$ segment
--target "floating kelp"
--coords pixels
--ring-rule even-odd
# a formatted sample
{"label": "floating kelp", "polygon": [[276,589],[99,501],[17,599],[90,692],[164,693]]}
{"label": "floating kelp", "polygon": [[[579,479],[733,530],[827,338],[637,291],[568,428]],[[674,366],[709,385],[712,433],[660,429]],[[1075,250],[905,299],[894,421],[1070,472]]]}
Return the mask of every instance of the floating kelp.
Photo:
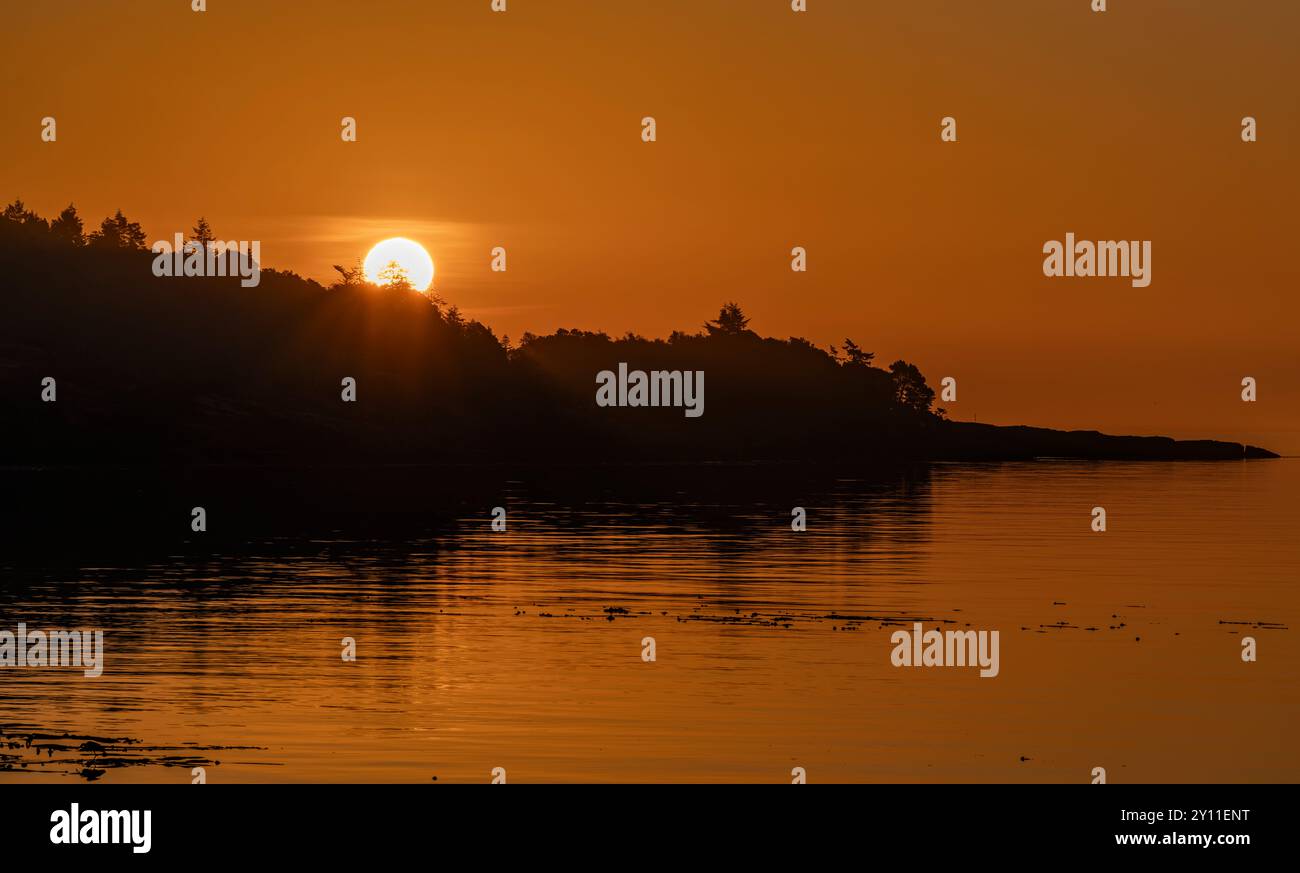
{"label": "floating kelp", "polygon": [[102,736],[69,732],[52,732],[35,726],[19,724],[2,724],[0,728],[0,773],[59,773],[78,776],[88,781],[100,779],[110,770],[128,767],[172,767],[189,768],[217,766],[221,763],[210,754],[218,751],[261,750],[265,747],[251,746],[202,745],[194,743],[183,743],[179,745],[148,745],[138,738]]}

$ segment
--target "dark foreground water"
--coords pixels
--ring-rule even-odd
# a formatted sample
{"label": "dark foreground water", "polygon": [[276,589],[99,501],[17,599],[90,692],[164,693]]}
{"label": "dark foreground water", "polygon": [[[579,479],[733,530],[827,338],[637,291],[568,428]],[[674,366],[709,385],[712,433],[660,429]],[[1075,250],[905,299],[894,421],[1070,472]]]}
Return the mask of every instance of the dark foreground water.
{"label": "dark foreground water", "polygon": [[[103,630],[105,671],[95,679],[72,667],[0,667],[0,781],[190,781],[193,766],[204,765],[208,781],[488,781],[502,767],[510,782],[561,780],[789,781],[796,766],[812,781],[1089,781],[1100,766],[1110,781],[1300,781],[1297,615],[1300,556],[1300,461],[1141,464],[1046,462],[839,475],[823,471],[675,469],[594,475],[339,470],[304,485],[274,474],[117,472],[95,479],[70,470],[0,472],[10,496],[0,568],[0,628]],[[976,667],[894,667],[891,634],[918,621],[930,627],[999,631],[999,675],[982,679]],[[190,533],[190,507],[207,502],[209,532]],[[807,531],[791,531],[792,507],[807,509]],[[491,530],[491,508],[506,508],[507,531]],[[1107,531],[1091,530],[1093,506],[1107,509]],[[1241,660],[1243,637],[1256,640],[1257,661]],[[342,660],[344,637],[355,639],[356,662]],[[651,636],[656,660],[642,660]]]}

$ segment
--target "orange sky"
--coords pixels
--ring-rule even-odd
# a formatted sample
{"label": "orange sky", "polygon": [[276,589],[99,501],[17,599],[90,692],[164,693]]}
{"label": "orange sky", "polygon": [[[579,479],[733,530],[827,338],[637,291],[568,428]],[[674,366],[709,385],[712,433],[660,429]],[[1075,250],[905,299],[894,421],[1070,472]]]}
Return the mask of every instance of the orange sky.
{"label": "orange sky", "polygon": [[[760,334],[803,335],[823,345],[849,335],[887,360],[905,355],[931,378],[958,378],[954,418],[1247,440],[1300,453],[1296,220],[1300,6],[1290,0],[1111,0],[1108,13],[1091,13],[1088,0],[810,0],[807,14],[792,13],[786,0],[510,0],[507,14],[490,13],[488,0],[215,0],[199,15],[183,0],[86,1],[7,7],[10,41],[0,105],[0,198],[21,198],[48,217],[73,199],[89,223],[120,207],[156,240],[186,229],[203,213],[223,238],[261,240],[264,263],[326,281],[385,235],[421,240],[438,263],[437,292],[505,335],[573,327],[655,335],[696,327],[729,298],[743,303]],[[1122,279],[1044,279],[1041,245],[1072,230],[1082,239],[1151,239],[1154,282],[1141,289]],[[808,248],[809,272],[795,275],[788,267],[791,246]],[[1259,380],[1259,403],[1241,403],[1239,381],[1247,374]],[[1241,116],[1259,118],[1259,143],[1240,142]],[[939,142],[939,118],[957,117],[959,142]],[[659,142],[641,143],[640,118],[657,117]],[[509,272],[491,273],[489,251],[507,247]],[[341,142],[339,119],[357,118],[359,142]],[[57,118],[58,142],[40,142],[40,119]]]}

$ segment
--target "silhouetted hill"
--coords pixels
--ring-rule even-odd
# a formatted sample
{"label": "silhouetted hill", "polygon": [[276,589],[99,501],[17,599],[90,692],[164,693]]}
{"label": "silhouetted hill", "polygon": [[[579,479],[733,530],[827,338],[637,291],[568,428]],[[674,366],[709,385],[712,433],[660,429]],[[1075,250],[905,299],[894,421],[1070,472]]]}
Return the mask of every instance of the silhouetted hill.
{"label": "silhouetted hill", "polygon": [[[707,331],[654,340],[563,330],[506,347],[484,326],[420,294],[346,280],[329,288],[290,273],[262,270],[260,285],[245,289],[236,278],[157,278],[127,219],[106,223],[97,245],[11,205],[0,220],[0,270],[4,316],[0,323],[1,464],[471,462],[547,463],[552,462],[819,460],[874,462],[1037,457],[1178,459],[1264,457],[1272,453],[1227,442],[1191,442],[950,422],[931,411],[933,393],[917,369],[901,361],[884,370],[854,345],[825,351],[804,340],[763,338],[748,329],[739,307],[726,308]],[[632,369],[704,372],[703,415],[689,418],[681,407],[601,407],[596,404],[597,375],[624,362]],[[42,379],[55,378],[56,402],[42,402]],[[341,399],[343,378],[356,379],[356,403]]]}

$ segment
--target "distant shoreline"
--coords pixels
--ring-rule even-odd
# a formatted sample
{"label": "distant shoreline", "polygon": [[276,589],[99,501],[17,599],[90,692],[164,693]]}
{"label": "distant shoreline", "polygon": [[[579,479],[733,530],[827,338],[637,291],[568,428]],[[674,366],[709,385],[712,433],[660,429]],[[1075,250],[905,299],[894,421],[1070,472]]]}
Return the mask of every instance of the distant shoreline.
{"label": "distant shoreline", "polygon": [[[139,227],[118,214],[99,235],[67,234],[15,201],[0,222],[0,270],[9,281],[0,333],[0,401],[8,420],[0,432],[0,464],[77,465],[223,464],[243,468],[277,465],[449,463],[475,467],[634,464],[818,463],[865,467],[952,461],[1018,461],[1049,457],[1085,460],[1253,460],[1279,457],[1271,450],[1236,442],[1130,436],[951,420],[947,404],[957,404],[956,378],[943,377],[937,392],[917,366],[901,358],[887,364],[853,338],[823,348],[802,337],[760,336],[740,305],[730,300],[698,328],[657,339],[562,328],[542,337],[528,332],[513,343],[434,295],[364,282],[355,270],[340,269],[341,281],[330,287],[265,268],[255,290],[233,277],[157,277]],[[132,230],[124,236],[108,233],[120,224]]]}
{"label": "distant shoreline", "polygon": [[293,462],[276,459],[210,462],[164,457],[152,461],[84,463],[66,460],[48,463],[0,463],[0,474],[68,470],[136,471],[201,470],[259,470],[438,469],[526,469],[578,470],[706,467],[710,468],[787,467],[804,466],[873,469],[935,463],[990,463],[1044,461],[1157,462],[1266,460],[1286,457],[1263,447],[1223,440],[1179,440],[1163,436],[1112,435],[1090,430],[1060,430],[1023,425],[996,425],[968,422],[947,421],[940,423],[929,454],[906,453],[898,456],[705,458],[662,457],[522,458],[469,457],[461,460],[443,459],[419,461],[360,458],[352,462]]}
{"label": "distant shoreline", "polygon": [[[992,460],[1027,459],[1057,458],[1083,460],[1252,460],[1281,458],[1279,454],[1267,449],[1237,442],[1213,440],[1181,440],[1160,436],[1117,436],[1090,430],[1063,431],[1029,426],[1003,426],[966,422],[946,421],[939,426],[954,431],[951,447],[956,460],[988,459]],[[988,445],[994,439],[997,445]]]}

